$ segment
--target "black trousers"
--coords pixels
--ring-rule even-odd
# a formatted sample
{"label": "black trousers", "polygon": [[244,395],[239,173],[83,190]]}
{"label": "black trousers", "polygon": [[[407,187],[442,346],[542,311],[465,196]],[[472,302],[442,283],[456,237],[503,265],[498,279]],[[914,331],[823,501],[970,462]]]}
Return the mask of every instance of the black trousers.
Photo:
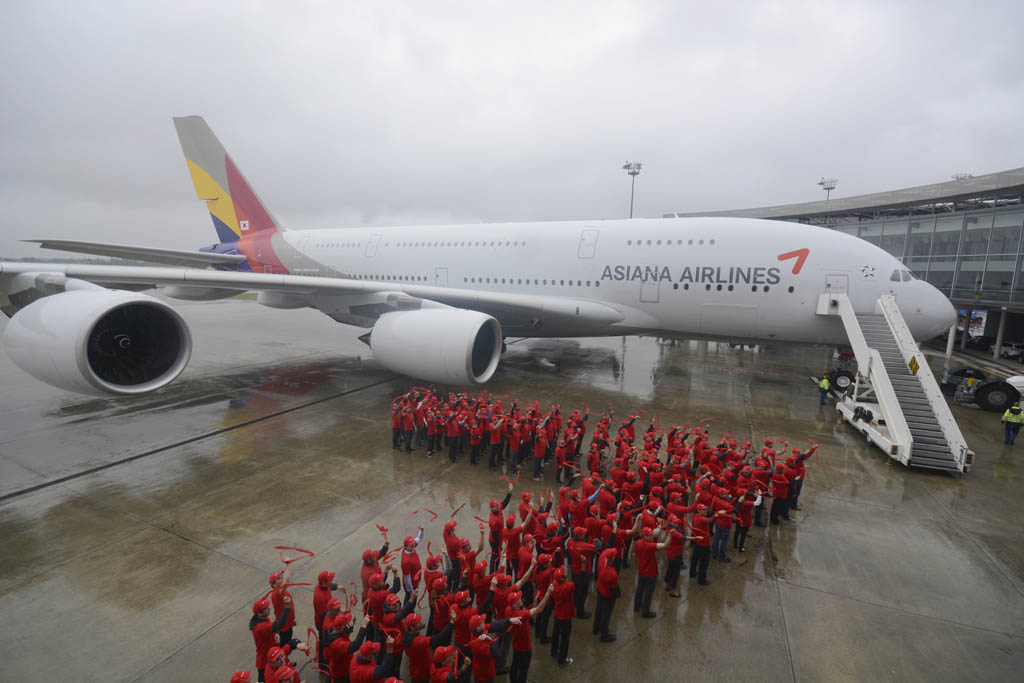
{"label": "black trousers", "polygon": [[780,517],[788,517],[788,499],[784,497],[775,497],[771,506],[770,519],[772,524],[778,524],[780,520]]}
{"label": "black trousers", "polygon": [[576,618],[585,618],[586,611],[585,607],[589,591],[590,583],[592,575],[590,572],[581,572],[577,574],[574,572],[573,579],[575,586],[574,594]]}
{"label": "black trousers", "polygon": [[498,466],[499,462],[503,462],[502,451],[502,442],[499,442],[491,444],[489,455],[489,467],[494,468]]}
{"label": "black trousers", "polygon": [[674,590],[677,588],[679,576],[684,565],[682,552],[676,557],[669,559],[666,570],[665,579],[666,583]]}
{"label": "black trousers", "polygon": [[569,643],[572,627],[572,619],[561,619],[555,618],[554,623],[551,650],[552,657],[555,657],[559,664],[563,664],[567,661]]}
{"label": "black trousers", "polygon": [[416,430],[405,430],[404,434],[405,448],[406,453],[411,452],[412,448],[412,441]]}
{"label": "black trousers", "polygon": [[553,606],[550,601],[541,612],[535,618],[535,636],[539,639],[547,639],[548,624],[553,613]]}
{"label": "black trousers", "polygon": [[597,595],[594,620],[593,631],[595,635],[607,636],[609,632],[610,619],[617,598],[607,598],[603,596],[598,591]]}
{"label": "black trousers", "polygon": [[472,464],[476,464],[478,458],[480,454],[480,444],[471,445],[471,455],[470,459]]}
{"label": "black trousers", "polygon": [[524,651],[513,650],[513,654],[509,679],[510,683],[527,683],[527,677],[530,664],[532,657],[532,651]]}
{"label": "black trousers", "polygon": [[746,538],[750,528],[742,526],[737,523],[734,539],[734,548],[739,549],[744,549]]}
{"label": "black trousers", "polygon": [[702,584],[707,582],[707,572],[710,556],[710,546],[706,546],[694,545],[691,557],[691,562],[689,574],[691,578],[698,576],[699,580]]}
{"label": "black trousers", "polygon": [[456,461],[458,441],[457,438],[448,438],[449,452],[449,458],[452,463]]}
{"label": "black trousers", "polygon": [[637,587],[634,602],[634,612],[642,611],[644,613],[650,612],[650,606],[655,586],[657,581],[657,577],[647,577],[638,575]]}
{"label": "black trousers", "polygon": [[399,449],[403,433],[401,428],[392,428],[392,445],[393,449]]}
{"label": "black trousers", "polygon": [[755,526],[762,527],[764,526],[763,514],[764,510],[764,506],[763,501],[762,503],[754,507],[754,522]]}

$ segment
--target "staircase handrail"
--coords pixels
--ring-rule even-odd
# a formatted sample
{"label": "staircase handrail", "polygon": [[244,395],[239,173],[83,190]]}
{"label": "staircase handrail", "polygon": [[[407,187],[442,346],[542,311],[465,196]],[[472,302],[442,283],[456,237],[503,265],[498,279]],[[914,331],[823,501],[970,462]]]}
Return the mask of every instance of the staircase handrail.
{"label": "staircase handrail", "polygon": [[878,298],[876,309],[885,317],[905,361],[909,365],[911,358],[918,357],[918,367],[917,376],[944,436],[951,449],[951,453],[960,471],[963,471],[967,457],[968,446],[927,361],[913,337],[898,306],[895,296],[891,294],[885,294]]}

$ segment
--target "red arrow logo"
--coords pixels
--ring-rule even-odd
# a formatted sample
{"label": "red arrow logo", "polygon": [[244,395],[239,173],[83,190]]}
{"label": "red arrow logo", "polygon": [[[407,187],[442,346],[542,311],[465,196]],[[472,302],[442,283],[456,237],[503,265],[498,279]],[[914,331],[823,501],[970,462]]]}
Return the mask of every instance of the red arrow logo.
{"label": "red arrow logo", "polygon": [[809,255],[809,248],[805,248],[781,254],[777,257],[779,261],[783,261],[796,258],[792,273],[795,275],[800,272]]}

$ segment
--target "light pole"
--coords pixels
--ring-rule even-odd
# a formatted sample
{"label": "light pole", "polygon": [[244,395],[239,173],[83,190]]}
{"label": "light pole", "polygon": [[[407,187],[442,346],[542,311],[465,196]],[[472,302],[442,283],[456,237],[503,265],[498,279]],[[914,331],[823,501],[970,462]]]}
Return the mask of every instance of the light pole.
{"label": "light pole", "polygon": [[631,188],[630,211],[629,217],[633,218],[633,204],[635,184],[635,178],[640,172],[643,165],[639,162],[632,162],[627,161],[622,168],[632,177],[631,182]]}
{"label": "light pole", "polygon": [[826,198],[826,202],[828,202],[830,197],[830,192],[836,187],[838,180],[833,178],[828,178],[822,177],[820,181],[817,184],[823,188],[827,192]]}

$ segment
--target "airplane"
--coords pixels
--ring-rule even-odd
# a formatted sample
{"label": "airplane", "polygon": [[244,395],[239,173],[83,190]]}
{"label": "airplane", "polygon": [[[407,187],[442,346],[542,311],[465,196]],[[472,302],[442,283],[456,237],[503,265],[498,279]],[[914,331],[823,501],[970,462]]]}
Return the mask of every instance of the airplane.
{"label": "airplane", "polygon": [[815,314],[820,293],[846,292],[857,312],[873,312],[878,296],[893,292],[916,340],[931,338],[947,331],[957,318],[950,302],[936,287],[915,278],[899,260],[868,242],[827,228],[770,220],[731,218],[674,218],[285,230],[261,200],[203,118],[173,118],[197,197],[206,202],[219,242],[193,251],[71,240],[35,240],[45,248],[144,260],[160,266],[98,265],[0,262],[0,309],[10,317],[1,342],[15,365],[39,380],[78,393],[128,396],[162,388],[182,372],[192,353],[192,337],[183,318],[165,301],[141,292],[160,285],[166,297],[184,300],[217,300],[253,290],[260,304],[276,309],[314,308],[339,322],[370,329],[362,338],[381,367],[418,379],[446,385],[481,386],[494,376],[507,337],[570,337],[644,335],[747,343],[848,344],[840,318]]}

